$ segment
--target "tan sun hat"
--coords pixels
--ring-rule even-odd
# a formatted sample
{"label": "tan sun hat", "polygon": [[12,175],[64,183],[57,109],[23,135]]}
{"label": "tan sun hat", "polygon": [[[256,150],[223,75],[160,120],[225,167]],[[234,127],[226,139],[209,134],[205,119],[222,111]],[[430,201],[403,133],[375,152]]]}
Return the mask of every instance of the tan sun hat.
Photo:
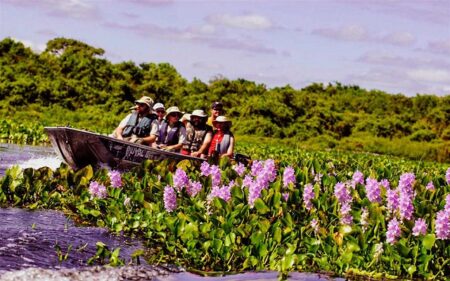
{"label": "tan sun hat", "polygon": [[223,116],[219,116],[212,122],[215,127],[216,122],[217,123],[225,123],[229,124],[230,127],[232,125],[232,121],[227,118],[228,117]]}
{"label": "tan sun hat", "polygon": [[203,118],[209,116],[203,111],[205,110],[198,109],[196,110],[194,110],[191,115],[192,116],[197,116]]}
{"label": "tan sun hat", "polygon": [[177,106],[171,106],[173,107],[169,107],[166,112],[166,116],[168,116],[173,113],[177,113],[177,114],[181,119],[182,113]]}
{"label": "tan sun hat", "polygon": [[183,121],[181,122],[186,121],[190,121],[190,118],[191,114],[187,113],[185,113],[182,117],[180,121]]}
{"label": "tan sun hat", "polygon": [[149,98],[151,97],[146,96],[142,96],[141,98],[135,101],[135,104],[146,104],[150,109],[152,108],[154,103],[153,99]]}

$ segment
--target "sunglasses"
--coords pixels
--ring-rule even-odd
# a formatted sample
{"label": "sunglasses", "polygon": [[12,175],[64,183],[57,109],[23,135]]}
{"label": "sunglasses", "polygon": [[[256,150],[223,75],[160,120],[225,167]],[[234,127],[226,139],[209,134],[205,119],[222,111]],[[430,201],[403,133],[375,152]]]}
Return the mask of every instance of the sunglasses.
{"label": "sunglasses", "polygon": [[165,113],[165,111],[163,110],[158,110],[155,112],[160,113]]}

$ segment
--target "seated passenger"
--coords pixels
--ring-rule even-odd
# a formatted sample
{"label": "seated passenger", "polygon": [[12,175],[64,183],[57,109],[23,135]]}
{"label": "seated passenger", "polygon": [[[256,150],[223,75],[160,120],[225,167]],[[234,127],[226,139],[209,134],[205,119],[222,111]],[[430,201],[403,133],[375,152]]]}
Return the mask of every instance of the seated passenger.
{"label": "seated passenger", "polygon": [[151,114],[151,109],[153,105],[153,101],[150,97],[144,96],[135,101],[136,108],[133,112],[129,114],[121,121],[119,125],[115,130],[113,136],[118,139],[142,144],[146,144],[150,145],[156,141],[156,138],[159,133],[159,127],[156,120]]}
{"label": "seated passenger", "polygon": [[212,138],[211,144],[208,153],[209,157],[215,157],[217,156],[221,158],[226,157],[233,157],[234,145],[235,142],[233,134],[230,130],[232,122],[224,116],[218,116],[213,123],[216,130]]}
{"label": "seated passenger", "polygon": [[159,127],[160,126],[161,126],[163,119],[164,121],[165,114],[166,114],[164,105],[161,103],[156,103],[153,107],[153,111],[157,119]]}
{"label": "seated passenger", "polygon": [[179,152],[185,139],[186,135],[186,130],[182,122],[179,121],[182,114],[180,110],[176,106],[168,107],[166,118],[162,122],[160,128],[157,143],[157,148],[163,149],[165,150]]}
{"label": "seated passenger", "polygon": [[203,110],[194,110],[190,116],[190,120],[187,124],[186,129],[186,138],[183,143],[181,153],[185,155],[190,155],[195,157],[199,157],[206,158],[208,151],[208,147],[211,141],[212,135],[212,127],[206,124],[207,116]]}

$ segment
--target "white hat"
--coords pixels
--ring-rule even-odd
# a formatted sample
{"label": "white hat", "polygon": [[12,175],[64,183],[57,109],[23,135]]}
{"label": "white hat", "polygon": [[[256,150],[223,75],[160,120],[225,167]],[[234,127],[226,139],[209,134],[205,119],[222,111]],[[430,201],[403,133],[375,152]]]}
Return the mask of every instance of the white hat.
{"label": "white hat", "polygon": [[151,109],[152,107],[154,102],[153,101],[150,97],[146,96],[142,96],[140,99],[135,101],[136,104],[145,104]]}
{"label": "white hat", "polygon": [[161,103],[157,103],[153,106],[153,110],[155,110],[155,111],[159,109],[161,109],[165,110],[165,108],[163,104]]}
{"label": "white hat", "polygon": [[196,110],[194,110],[191,115],[192,116],[196,116],[201,117],[203,118],[209,116],[203,111],[205,110],[198,109]]}
{"label": "white hat", "polygon": [[173,113],[177,113],[179,116],[180,118],[182,115],[182,113],[177,106],[171,106],[173,107],[169,107],[166,112],[167,117],[168,116]]}
{"label": "white hat", "polygon": [[223,116],[219,116],[212,122],[215,127],[215,123],[227,123],[231,126],[232,124],[231,119],[230,121],[227,117]]}

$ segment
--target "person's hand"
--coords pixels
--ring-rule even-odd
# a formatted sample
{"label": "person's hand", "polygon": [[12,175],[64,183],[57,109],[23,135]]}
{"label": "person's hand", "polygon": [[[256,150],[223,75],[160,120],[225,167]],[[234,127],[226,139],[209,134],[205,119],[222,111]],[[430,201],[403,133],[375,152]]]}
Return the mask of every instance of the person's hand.
{"label": "person's hand", "polygon": [[196,152],[192,152],[191,155],[191,156],[198,157],[199,157],[199,156],[201,153],[197,151]]}

